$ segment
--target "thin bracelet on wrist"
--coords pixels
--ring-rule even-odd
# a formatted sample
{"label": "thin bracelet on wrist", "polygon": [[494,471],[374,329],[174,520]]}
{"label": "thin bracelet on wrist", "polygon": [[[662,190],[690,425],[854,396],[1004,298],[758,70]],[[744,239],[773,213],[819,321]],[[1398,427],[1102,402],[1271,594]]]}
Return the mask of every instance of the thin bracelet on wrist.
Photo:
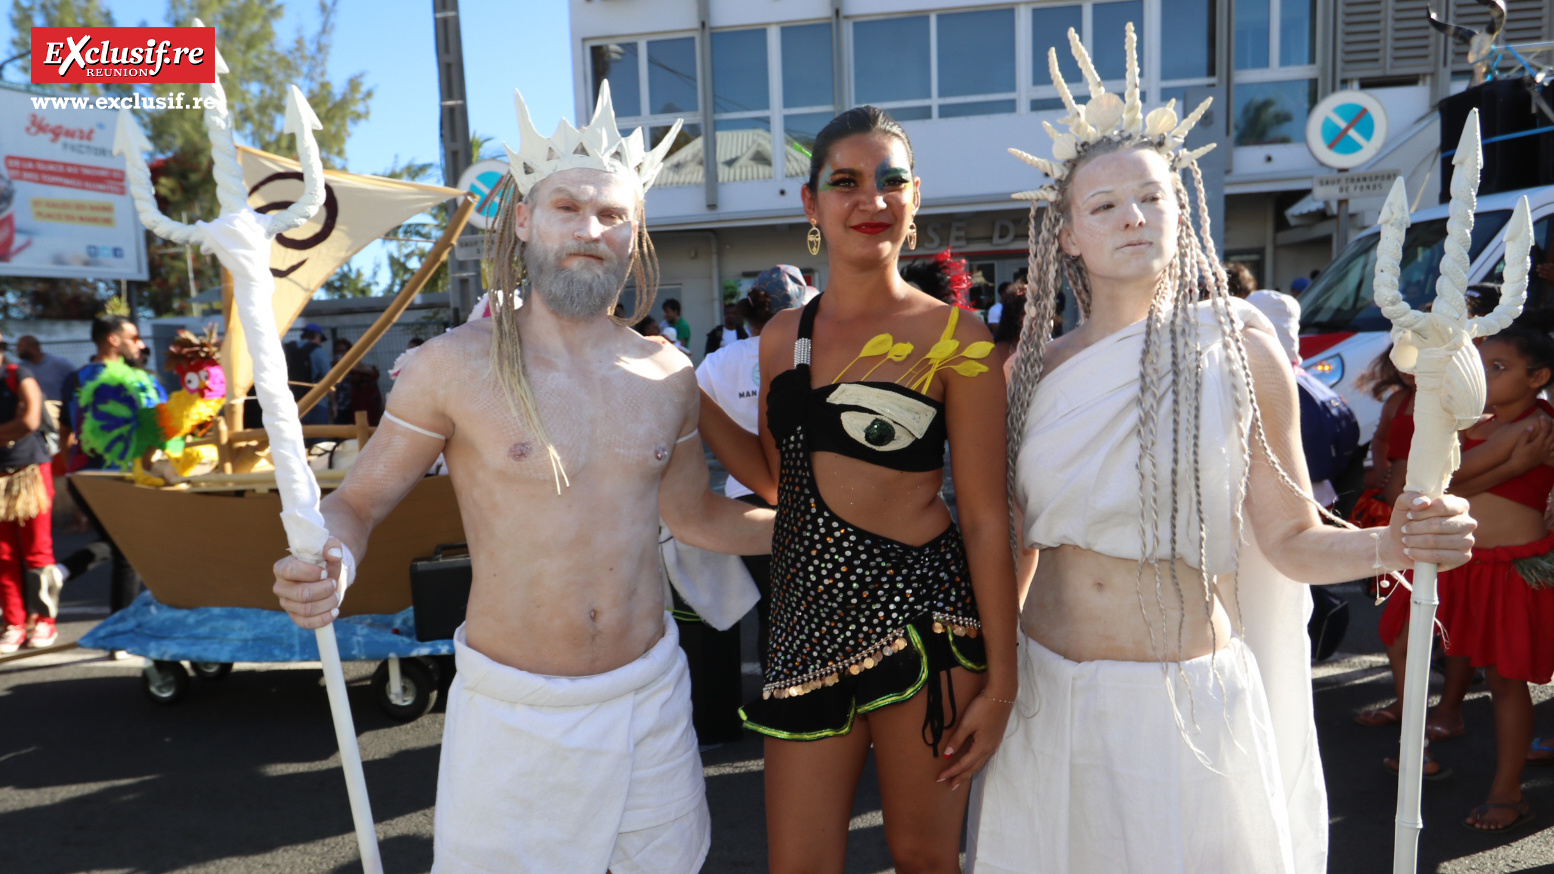
{"label": "thin bracelet on wrist", "polygon": [[1016,701],[997,698],[986,694],[987,693],[980,693],[978,697],[994,702],[1011,706],[1015,705]]}

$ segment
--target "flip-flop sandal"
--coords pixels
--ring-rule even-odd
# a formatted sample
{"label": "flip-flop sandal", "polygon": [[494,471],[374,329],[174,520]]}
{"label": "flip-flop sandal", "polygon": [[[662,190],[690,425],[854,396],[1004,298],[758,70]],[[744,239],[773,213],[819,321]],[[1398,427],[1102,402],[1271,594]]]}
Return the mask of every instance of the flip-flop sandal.
{"label": "flip-flop sandal", "polygon": [[1491,834],[1503,834],[1512,832],[1522,827],[1535,818],[1529,804],[1526,801],[1514,804],[1485,802],[1470,811],[1470,816],[1476,819],[1480,819],[1492,809],[1497,808],[1511,809],[1518,813],[1517,818],[1503,827],[1497,828],[1482,828],[1464,820],[1463,824],[1465,828],[1475,832]]}
{"label": "flip-flop sandal", "polygon": [[[1526,764],[1533,765],[1554,765],[1554,740],[1542,738],[1535,738],[1531,743],[1528,757],[1526,759]],[[1532,756],[1533,751],[1548,754],[1541,756]]]}
{"label": "flip-flop sandal", "polygon": [[1465,726],[1454,730],[1449,731],[1437,726],[1426,726],[1426,738],[1432,742],[1439,741],[1461,737],[1467,734]]}
{"label": "flip-flop sandal", "polygon": [[1382,707],[1358,712],[1352,719],[1356,724],[1367,727],[1383,727],[1397,724],[1402,718],[1397,714]]}
{"label": "flip-flop sandal", "polygon": [[[1436,764],[1438,768],[1437,772],[1431,773],[1422,771],[1421,776],[1424,781],[1439,781],[1450,777],[1453,773],[1452,769],[1441,764],[1427,748],[1425,752],[1423,765],[1427,766],[1432,763]],[[1389,772],[1395,775],[1399,773],[1399,764],[1397,759],[1389,757],[1382,760],[1383,767]]]}

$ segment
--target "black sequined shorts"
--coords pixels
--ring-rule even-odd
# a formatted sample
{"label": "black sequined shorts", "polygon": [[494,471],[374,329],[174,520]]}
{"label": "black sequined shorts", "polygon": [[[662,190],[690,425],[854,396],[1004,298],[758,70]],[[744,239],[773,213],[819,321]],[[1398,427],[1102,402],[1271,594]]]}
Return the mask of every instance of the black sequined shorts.
{"label": "black sequined shorts", "polygon": [[808,741],[848,734],[857,715],[908,700],[926,687],[929,691],[929,712],[924,728],[924,741],[937,749],[944,732],[955,723],[954,701],[948,703],[952,713],[946,718],[939,693],[941,683],[928,681],[958,666],[980,674],[986,670],[985,646],[981,637],[957,636],[946,626],[935,632],[935,620],[927,614],[910,622],[904,636],[908,643],[904,649],[856,674],[843,672],[836,683],[794,697],[760,697],[746,704],[739,712],[747,728],[768,736],[785,740]]}

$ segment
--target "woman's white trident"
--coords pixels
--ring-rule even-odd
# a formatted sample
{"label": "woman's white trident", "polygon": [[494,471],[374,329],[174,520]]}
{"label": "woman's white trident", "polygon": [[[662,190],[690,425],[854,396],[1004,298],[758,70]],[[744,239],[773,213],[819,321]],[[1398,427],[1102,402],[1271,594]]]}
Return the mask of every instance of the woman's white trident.
{"label": "woman's white trident", "polygon": [[[1431,313],[1413,310],[1398,293],[1402,241],[1409,222],[1404,180],[1396,180],[1381,213],[1374,291],[1376,304],[1393,324],[1393,360],[1400,370],[1416,376],[1415,433],[1409,455],[1405,489],[1437,498],[1444,494],[1461,460],[1456,432],[1480,421],[1486,398],[1483,366],[1472,340],[1494,334],[1508,326],[1521,311],[1527,286],[1532,235],[1527,198],[1519,199],[1505,234],[1505,265],[1500,302],[1489,316],[1468,318],[1465,295],[1470,265],[1469,247],[1482,159],[1477,109],[1468,115],[1453,160],[1450,212],[1440,276]],[[1418,836],[1422,828],[1420,800],[1430,653],[1437,603],[1436,564],[1417,561],[1414,566],[1401,733],[1401,751],[1395,834],[1393,874],[1415,874]]]}
{"label": "woman's white trident", "polygon": [[[304,182],[303,196],[288,209],[263,217],[247,207],[247,193],[238,162],[225,93],[219,81],[199,86],[211,148],[220,214],[216,220],[188,225],[171,220],[158,211],[144,154],[151,146],[128,110],[120,110],[113,153],[125,156],[130,191],[142,223],[156,235],[177,243],[200,243],[205,252],[213,252],[233,277],[235,304],[251,350],[255,387],[260,401],[283,509],[281,516],[291,552],[300,559],[324,567],[323,552],[328,536],[319,508],[320,490],[307,463],[296,403],[288,387],[285,359],[272,308],[274,282],[268,266],[273,237],[308,222],[324,200],[323,170],[313,132],[322,127],[298,88],[290,86],[283,131],[295,136]],[[382,866],[334,630],[330,624],[315,630],[362,862],[366,874],[381,874]],[[214,63],[218,75],[229,72],[218,50]]]}

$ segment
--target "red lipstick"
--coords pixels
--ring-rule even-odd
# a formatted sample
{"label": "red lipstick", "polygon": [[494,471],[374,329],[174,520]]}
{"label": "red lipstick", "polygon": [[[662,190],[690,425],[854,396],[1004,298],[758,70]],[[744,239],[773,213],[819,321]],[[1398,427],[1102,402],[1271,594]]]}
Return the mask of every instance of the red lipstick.
{"label": "red lipstick", "polygon": [[858,232],[870,235],[877,235],[887,230],[891,227],[891,223],[873,222],[865,222],[851,226],[852,229]]}

